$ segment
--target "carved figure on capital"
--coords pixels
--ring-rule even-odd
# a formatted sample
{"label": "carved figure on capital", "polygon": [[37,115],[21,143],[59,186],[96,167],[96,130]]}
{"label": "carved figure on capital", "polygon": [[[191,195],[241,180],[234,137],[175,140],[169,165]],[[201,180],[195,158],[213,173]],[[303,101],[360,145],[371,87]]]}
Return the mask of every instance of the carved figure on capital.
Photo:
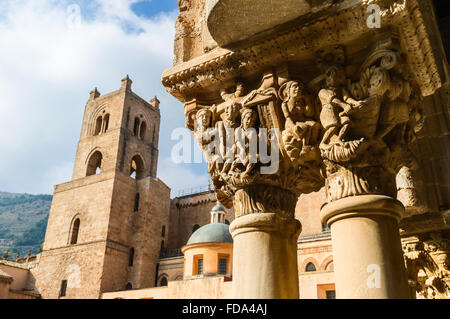
{"label": "carved figure on capital", "polygon": [[420,104],[419,94],[416,94],[403,65],[398,52],[381,45],[370,54],[360,68],[359,72],[350,77],[360,79],[352,82],[348,76],[342,63],[341,55],[335,59],[327,59],[333,63],[324,72],[325,84],[318,94],[322,107],[320,119],[325,131],[320,147],[322,157],[326,166],[327,184],[327,196],[331,201],[350,196],[366,194],[380,194],[396,197],[395,175],[404,165],[410,166],[413,157],[408,148],[408,138],[410,129],[417,129],[417,119],[413,114]]}
{"label": "carved figure on capital", "polygon": [[320,130],[320,123],[315,119],[316,115],[315,108],[309,94],[307,92],[304,84],[298,81],[290,81],[280,86],[279,95],[282,101],[282,111],[285,119],[284,130],[282,133],[282,138],[285,149],[292,161],[299,165],[309,161],[313,161],[319,158],[315,148],[319,138]]}

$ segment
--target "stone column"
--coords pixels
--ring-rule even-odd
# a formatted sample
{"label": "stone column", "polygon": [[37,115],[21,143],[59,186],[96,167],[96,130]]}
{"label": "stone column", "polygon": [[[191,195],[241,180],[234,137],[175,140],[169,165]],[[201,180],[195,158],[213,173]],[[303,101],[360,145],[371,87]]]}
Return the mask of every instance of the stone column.
{"label": "stone column", "polygon": [[297,258],[297,239],[301,230],[300,222],[294,218],[293,213],[288,216],[284,216],[279,213],[262,213],[256,211],[235,219],[230,226],[230,231],[233,237],[234,243],[233,268],[233,298],[242,299],[299,299]]}
{"label": "stone column", "polygon": [[338,299],[384,299],[411,298],[407,282],[398,227],[398,222],[404,213],[404,207],[400,202],[388,196],[374,195],[362,195],[338,200],[324,206],[321,211],[322,220],[331,228],[332,237],[336,290]]}
{"label": "stone column", "polygon": [[[337,297],[357,299],[374,298],[378,299],[411,298],[404,265],[398,224],[405,214],[405,209],[402,203],[395,198],[397,191],[395,175],[398,171],[410,162],[408,145],[416,123],[407,116],[420,110],[420,99],[412,91],[398,54],[394,49],[376,49],[364,62],[360,77],[356,84],[346,85],[349,81],[344,70],[345,58],[343,51],[333,48],[333,52],[328,55],[330,64],[323,66],[326,82],[318,94],[322,104],[321,122],[326,131],[320,144],[326,178],[326,190],[328,203],[321,210],[322,221],[331,229],[335,272]],[[350,93],[348,87],[355,92]]]}

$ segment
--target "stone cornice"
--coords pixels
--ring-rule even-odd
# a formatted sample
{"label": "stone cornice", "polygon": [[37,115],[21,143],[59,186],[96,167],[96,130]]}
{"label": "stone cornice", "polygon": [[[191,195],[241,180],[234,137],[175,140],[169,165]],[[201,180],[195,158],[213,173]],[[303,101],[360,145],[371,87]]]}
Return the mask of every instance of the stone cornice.
{"label": "stone cornice", "polygon": [[294,23],[288,23],[289,27],[275,36],[266,37],[259,40],[249,40],[246,46],[231,50],[219,48],[192,60],[178,65],[168,70],[163,73],[162,82],[168,92],[184,103],[195,97],[202,90],[213,91],[226,82],[237,78],[242,74],[255,74],[266,69],[291,60],[313,58],[312,54],[321,48],[332,45],[348,43],[364,35],[372,35],[375,29],[368,29],[366,22],[368,17],[367,6],[371,4],[377,4],[381,7],[382,25],[383,29],[392,29],[399,33],[401,45],[414,77],[424,96],[432,94],[442,85],[443,66],[439,64],[443,55],[432,48],[430,36],[432,27],[422,13],[426,10],[432,10],[429,0],[392,0],[366,0],[361,2],[349,1],[339,5],[337,13],[328,13],[308,23],[303,18]]}

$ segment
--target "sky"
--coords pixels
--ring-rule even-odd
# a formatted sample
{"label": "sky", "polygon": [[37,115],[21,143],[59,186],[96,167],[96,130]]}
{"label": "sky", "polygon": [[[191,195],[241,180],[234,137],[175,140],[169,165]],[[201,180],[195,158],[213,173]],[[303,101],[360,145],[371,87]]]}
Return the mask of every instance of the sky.
{"label": "sky", "polygon": [[156,95],[161,102],[161,130],[160,134],[158,176],[172,189],[172,195],[183,189],[208,185],[209,180],[205,164],[176,164],[171,158],[172,149],[177,142],[171,139],[173,130],[185,126],[183,105],[168,94],[161,83],[161,73],[172,66],[173,54],[174,25],[178,12],[176,0],[0,0],[0,191],[36,194],[52,194],[54,185],[70,181],[79,137],[84,109],[91,90],[97,86],[102,95],[119,89],[123,78],[128,74],[133,81],[133,91],[148,101]]}

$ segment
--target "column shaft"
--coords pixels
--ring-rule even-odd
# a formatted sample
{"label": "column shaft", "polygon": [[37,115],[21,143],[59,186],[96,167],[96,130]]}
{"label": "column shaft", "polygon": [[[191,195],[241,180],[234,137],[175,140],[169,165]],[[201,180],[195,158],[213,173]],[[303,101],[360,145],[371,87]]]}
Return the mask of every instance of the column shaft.
{"label": "column shaft", "polygon": [[342,299],[387,299],[410,298],[402,252],[398,226],[398,222],[405,209],[399,201],[386,196],[372,195],[362,195],[341,199],[326,205],[321,212],[323,222],[327,223],[331,230],[334,260],[334,264],[337,298]]}

